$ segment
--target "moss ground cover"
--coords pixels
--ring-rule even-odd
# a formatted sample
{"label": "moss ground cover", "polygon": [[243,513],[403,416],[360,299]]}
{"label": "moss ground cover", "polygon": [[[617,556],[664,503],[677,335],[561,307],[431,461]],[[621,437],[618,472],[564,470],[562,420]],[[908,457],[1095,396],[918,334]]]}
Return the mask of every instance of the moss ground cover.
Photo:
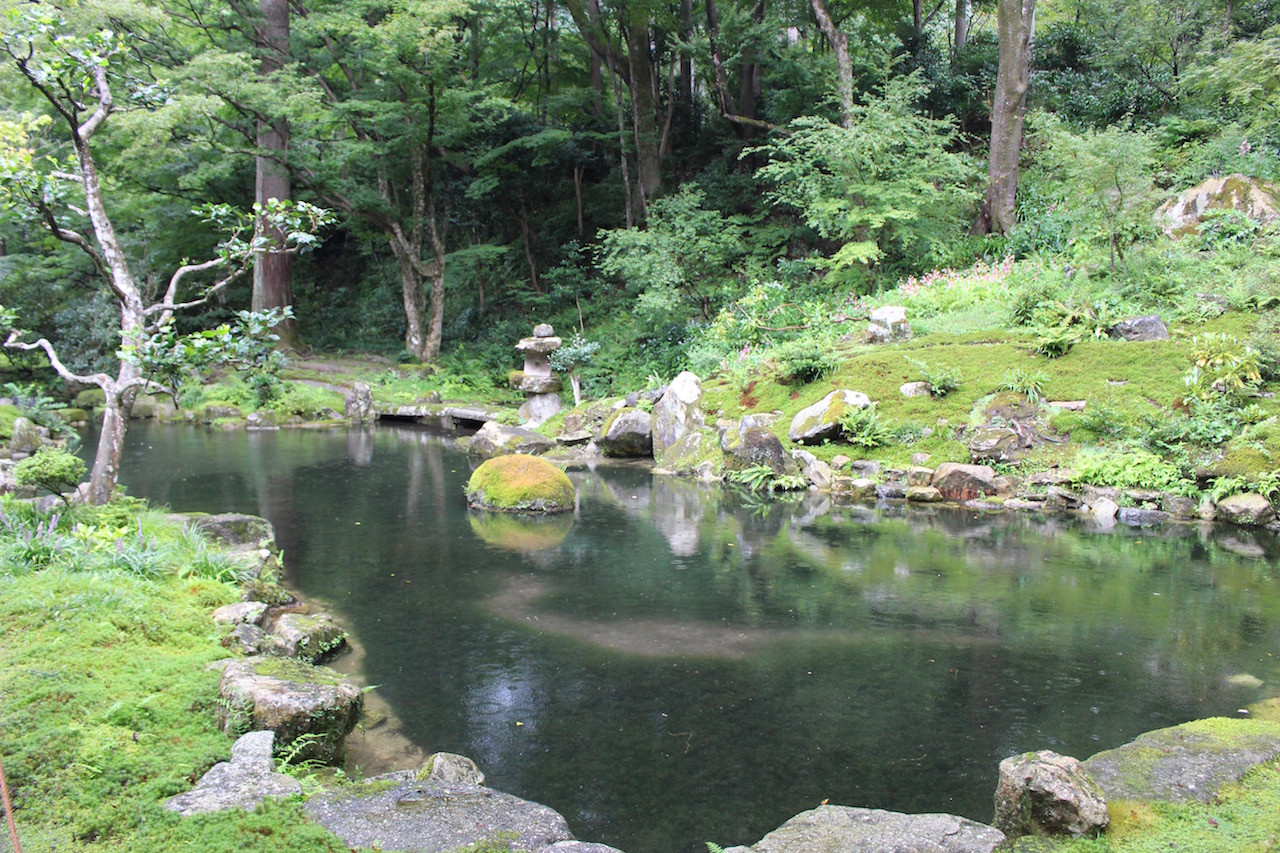
{"label": "moss ground cover", "polygon": [[[163,810],[163,799],[188,789],[207,768],[229,756],[230,740],[214,726],[217,674],[203,669],[206,663],[227,656],[208,614],[213,607],[239,599],[237,586],[218,572],[192,568],[213,563],[195,554],[192,540],[160,522],[158,514],[101,513],[83,508],[76,517],[36,517],[5,502],[0,555],[0,750],[14,803],[23,850],[82,849],[108,851],[315,851],[347,849],[334,837],[303,820],[299,803],[278,803],[258,809],[183,820]],[[154,559],[109,566],[94,551],[100,548],[150,551]],[[143,545],[131,541],[139,527],[155,534]],[[145,573],[134,572],[132,565],[151,566]],[[77,526],[95,536],[72,535]],[[114,526],[123,514],[129,523]],[[47,549],[32,546],[42,539]]]}

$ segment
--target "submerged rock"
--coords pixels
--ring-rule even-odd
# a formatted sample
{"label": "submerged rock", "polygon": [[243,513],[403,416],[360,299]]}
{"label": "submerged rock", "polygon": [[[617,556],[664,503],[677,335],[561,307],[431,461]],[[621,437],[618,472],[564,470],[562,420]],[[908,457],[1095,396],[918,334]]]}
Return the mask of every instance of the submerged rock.
{"label": "submerged rock", "polygon": [[949,814],[904,814],[882,810],[825,805],[797,815],[753,845],[731,848],[725,853],[804,853],[856,851],[880,851],[896,853],[990,853],[1005,840],[1005,835],[993,827]]}

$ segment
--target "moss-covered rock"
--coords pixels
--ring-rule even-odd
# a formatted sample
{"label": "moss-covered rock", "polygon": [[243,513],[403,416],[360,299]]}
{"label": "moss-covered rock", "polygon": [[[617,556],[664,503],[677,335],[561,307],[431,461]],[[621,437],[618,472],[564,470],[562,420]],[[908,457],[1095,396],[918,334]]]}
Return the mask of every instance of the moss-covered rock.
{"label": "moss-covered rock", "polygon": [[494,511],[555,513],[572,509],[574,501],[574,487],[563,471],[544,459],[522,454],[513,454],[487,460],[476,469],[469,481],[466,492],[469,503],[474,508]]}

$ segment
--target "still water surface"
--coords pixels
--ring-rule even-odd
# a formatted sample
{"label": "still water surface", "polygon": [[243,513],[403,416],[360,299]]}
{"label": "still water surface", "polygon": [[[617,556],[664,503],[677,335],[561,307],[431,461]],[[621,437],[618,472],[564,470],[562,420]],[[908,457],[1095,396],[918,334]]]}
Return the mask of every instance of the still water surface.
{"label": "still water surface", "polygon": [[188,427],[133,426],[122,478],[130,492],[182,511],[244,511],[269,517],[284,551],[289,585],[328,604],[366,650],[365,672],[417,745],[473,756],[496,788],[548,804],[565,815],[576,835],[636,853],[685,853],[755,841],[792,815],[824,801],[907,811],[945,811],[989,821],[998,760],[1016,752],[1045,748],[1082,757],[1127,741],[1142,731],[1211,714],[1236,714],[1243,704],[1280,693],[1280,583],[1273,575],[1274,540],[1186,527],[1175,534],[1102,533],[1063,520],[926,509],[834,507],[812,494],[795,503],[755,504],[734,494],[624,467],[572,473],[580,500],[574,515],[536,525],[468,513],[462,490],[474,464],[439,437],[411,429],[226,433]]}

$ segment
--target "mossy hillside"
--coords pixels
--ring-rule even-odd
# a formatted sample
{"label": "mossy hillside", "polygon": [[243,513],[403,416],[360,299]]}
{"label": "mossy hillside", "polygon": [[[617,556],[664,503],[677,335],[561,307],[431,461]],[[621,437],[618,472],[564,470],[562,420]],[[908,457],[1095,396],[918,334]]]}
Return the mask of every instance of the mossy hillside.
{"label": "mossy hillside", "polygon": [[471,476],[466,489],[468,501],[477,508],[521,512],[561,512],[572,508],[574,500],[574,487],[563,471],[544,459],[520,453],[492,458],[481,464]]}
{"label": "mossy hillside", "polygon": [[208,614],[212,608],[239,598],[235,584],[189,576],[179,560],[158,576],[138,577],[123,571],[80,570],[73,566],[33,570],[10,549],[0,567],[0,724],[3,758],[21,835],[31,849],[73,847],[105,851],[337,851],[347,849],[335,837],[305,821],[297,803],[270,804],[253,813],[236,811],[184,820],[162,809],[163,799],[186,790],[210,766],[229,757],[230,741],[214,725],[218,676],[204,665],[227,655]]}

